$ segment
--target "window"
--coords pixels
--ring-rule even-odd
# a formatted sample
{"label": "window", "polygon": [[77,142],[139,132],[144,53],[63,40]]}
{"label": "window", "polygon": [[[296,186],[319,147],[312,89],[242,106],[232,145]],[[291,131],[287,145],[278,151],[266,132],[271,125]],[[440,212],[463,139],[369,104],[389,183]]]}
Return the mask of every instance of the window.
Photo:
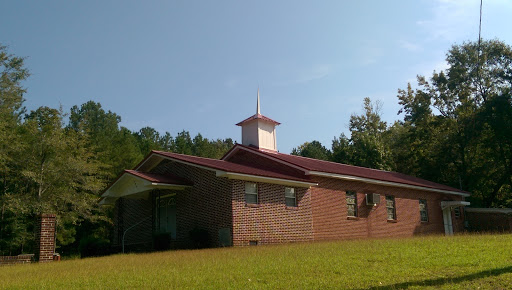
{"label": "window", "polygon": [[285,200],[286,206],[292,207],[296,207],[297,206],[296,202],[296,198],[295,189],[293,188],[286,187],[285,190]]}
{"label": "window", "polygon": [[428,214],[427,205],[427,201],[423,199],[421,199],[419,200],[419,204],[420,214],[421,222],[428,222]]}
{"label": "window", "polygon": [[455,218],[460,218],[460,207],[456,207],[455,206],[454,211]]}
{"label": "window", "polygon": [[396,220],[396,213],[395,204],[395,200],[394,196],[392,196],[386,195],[386,201],[387,215],[387,219],[390,220]]}
{"label": "window", "polygon": [[249,240],[249,245],[252,246],[257,246],[258,245],[258,241],[252,240],[250,242]]}
{"label": "window", "polygon": [[355,191],[346,191],[346,195],[347,211],[347,216],[352,217],[357,217],[357,195]]}
{"label": "window", "polygon": [[245,200],[247,204],[257,204],[258,202],[258,188],[256,183],[245,183]]}

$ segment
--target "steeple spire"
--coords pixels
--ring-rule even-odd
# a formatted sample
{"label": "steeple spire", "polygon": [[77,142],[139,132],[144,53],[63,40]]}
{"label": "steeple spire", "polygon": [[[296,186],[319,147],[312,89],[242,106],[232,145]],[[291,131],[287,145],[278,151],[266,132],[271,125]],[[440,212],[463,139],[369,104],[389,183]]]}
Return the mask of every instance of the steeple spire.
{"label": "steeple spire", "polygon": [[257,113],[259,116],[260,112],[260,99],[259,92],[259,88],[258,86],[257,93]]}

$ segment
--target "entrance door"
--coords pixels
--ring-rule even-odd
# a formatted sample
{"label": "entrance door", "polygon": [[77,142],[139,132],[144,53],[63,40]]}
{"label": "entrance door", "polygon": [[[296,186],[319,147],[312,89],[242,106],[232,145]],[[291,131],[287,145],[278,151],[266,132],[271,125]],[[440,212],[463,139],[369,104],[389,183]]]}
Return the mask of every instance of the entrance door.
{"label": "entrance door", "polygon": [[170,196],[158,197],[157,200],[157,223],[158,221],[157,229],[162,233],[169,233],[172,239],[176,239],[176,198],[175,194]]}
{"label": "entrance door", "polygon": [[453,235],[453,227],[451,213],[451,208],[450,206],[443,208],[443,219],[445,231],[445,235]]}

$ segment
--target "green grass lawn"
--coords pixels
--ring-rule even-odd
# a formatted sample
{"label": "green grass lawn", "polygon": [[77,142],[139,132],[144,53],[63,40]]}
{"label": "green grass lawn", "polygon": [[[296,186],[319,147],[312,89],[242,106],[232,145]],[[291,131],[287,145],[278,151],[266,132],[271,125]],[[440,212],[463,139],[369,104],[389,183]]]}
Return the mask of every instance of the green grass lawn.
{"label": "green grass lawn", "polygon": [[80,259],[44,264],[6,266],[0,268],[0,287],[5,288],[172,288],[178,289],[205,288],[215,289],[236,288],[275,288],[282,289],[315,288],[319,289],[330,288],[421,288],[425,287],[438,288],[503,289],[512,287],[512,235],[466,235],[451,237],[422,237],[403,239],[361,240],[235,248],[171,251],[146,254],[130,254],[96,258]]}

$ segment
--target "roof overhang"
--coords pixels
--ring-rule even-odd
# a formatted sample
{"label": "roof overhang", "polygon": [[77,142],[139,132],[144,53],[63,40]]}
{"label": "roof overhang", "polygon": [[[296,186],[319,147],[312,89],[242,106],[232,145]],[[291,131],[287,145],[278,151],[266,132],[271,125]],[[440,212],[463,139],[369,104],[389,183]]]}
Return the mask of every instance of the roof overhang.
{"label": "roof overhang", "polygon": [[510,208],[466,208],[467,213],[468,212],[483,213],[488,213],[507,214],[512,214],[512,209]]}
{"label": "roof overhang", "polygon": [[441,203],[441,207],[443,210],[448,208],[464,206],[469,206],[470,204],[470,202],[464,201],[442,201]]}
{"label": "roof overhang", "polygon": [[428,191],[446,194],[455,195],[466,197],[470,196],[470,194],[461,192],[451,191],[432,188],[420,186],[406,184],[394,182],[387,181],[383,181],[374,179],[345,175],[315,171],[309,171],[309,174],[313,176],[317,176],[347,180],[365,182],[365,183],[376,184],[380,185],[397,187],[413,189]]}
{"label": "roof overhang", "polygon": [[148,199],[150,190],[159,189],[164,189],[183,190],[188,187],[190,187],[190,185],[175,184],[152,182],[138,176],[133,175],[128,172],[124,172],[112,185],[108,187],[106,191],[102,194],[102,198],[99,202],[100,205],[109,205],[114,204],[117,199],[122,197],[139,199]]}
{"label": "roof overhang", "polygon": [[283,185],[295,187],[303,187],[308,188],[312,186],[317,186],[318,184],[313,182],[309,182],[292,180],[276,178],[252,175],[237,173],[222,171],[216,171],[216,176],[221,177],[225,177],[229,179],[233,179],[249,181],[266,183]]}
{"label": "roof overhang", "polygon": [[300,187],[309,187],[318,185],[319,184],[314,182],[298,181],[294,180],[269,177],[264,176],[247,174],[231,172],[221,170],[192,163],[156,153],[154,151],[153,155],[154,154],[161,158],[171,160],[175,162],[215,172],[217,177],[225,177],[229,179],[236,179],[250,181],[269,183]]}

